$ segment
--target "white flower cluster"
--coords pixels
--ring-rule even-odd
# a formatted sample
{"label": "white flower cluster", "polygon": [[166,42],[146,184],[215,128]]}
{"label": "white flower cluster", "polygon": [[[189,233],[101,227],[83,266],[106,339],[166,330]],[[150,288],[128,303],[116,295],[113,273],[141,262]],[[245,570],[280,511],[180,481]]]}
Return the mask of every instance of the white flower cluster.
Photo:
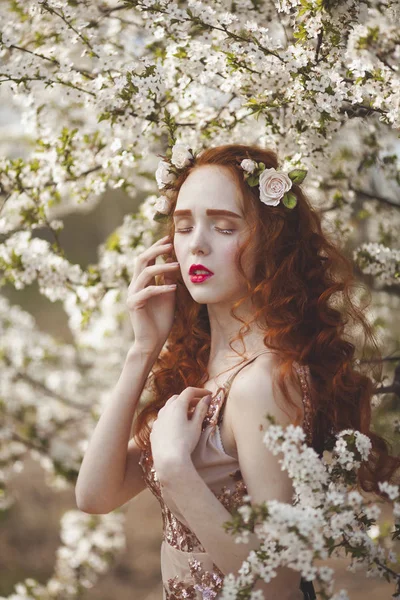
{"label": "white flower cluster", "polygon": [[[237,510],[243,519],[235,540],[238,543],[248,541],[248,525],[251,518],[255,518],[254,532],[260,540],[260,551],[267,552],[267,558],[260,559],[260,554],[253,549],[235,578],[232,574],[224,580],[224,587],[221,598],[231,598],[231,594],[236,593],[254,582],[259,576],[267,583],[275,576],[277,567],[286,566],[298,571],[305,579],[317,581],[327,595],[332,593],[334,570],[328,566],[315,567],[314,558],[326,559],[330,556],[340,555],[339,546],[352,554],[353,559],[349,569],[366,568],[368,576],[376,576],[376,559],[382,564],[386,561],[390,562],[397,556],[390,550],[387,557],[383,548],[373,543],[375,536],[371,527],[367,530],[358,520],[361,513],[370,520],[377,520],[381,513],[380,507],[370,502],[367,506],[362,495],[356,490],[349,491],[343,483],[342,476],[349,470],[357,472],[361,462],[354,460],[354,453],[349,448],[353,441],[363,460],[367,459],[372,445],[368,437],[355,430],[344,430],[337,435],[337,439],[330,461],[319,458],[313,450],[304,444],[304,433],[302,428],[289,426],[284,429],[277,425],[269,425],[264,436],[266,447],[275,455],[282,455],[279,461],[283,470],[287,469],[296,493],[302,485],[302,493],[297,495],[296,501],[293,505],[271,500],[266,502],[267,518],[261,520],[256,506],[243,505]],[[382,482],[379,489],[386,492],[391,500],[399,499],[399,487]],[[309,501],[316,492],[319,499],[319,505]],[[336,541],[334,552],[327,552],[332,540]],[[400,504],[395,503],[394,509],[395,517],[399,512]],[[331,597],[346,597],[344,590]]]}
{"label": "white flower cluster", "polygon": [[[327,483],[328,475],[322,462],[318,460],[318,456],[314,450],[305,444],[305,434],[302,428],[289,425],[285,431],[286,440],[280,446],[279,442],[282,438],[282,427],[275,425],[271,425],[264,434],[263,441],[266,446],[273,454],[277,454],[285,450],[282,460],[282,469],[287,470],[288,474],[292,479],[296,501],[299,501],[301,498],[311,506],[319,506],[322,500],[323,490],[323,485]],[[313,494],[307,494],[310,485],[313,490]]]}
{"label": "white flower cluster", "polygon": [[[342,430],[337,438],[333,452],[337,453],[339,463],[343,465],[348,471],[360,466],[361,462],[362,461],[356,460],[354,452],[348,449],[348,445],[343,436],[354,434],[352,430]],[[361,460],[367,460],[371,447],[372,447],[370,439],[366,436],[357,431],[355,434],[355,439],[356,447],[361,456]]]}
{"label": "white flower cluster", "polygon": [[[188,166],[193,160],[194,156],[189,146],[183,143],[176,142],[172,148],[172,153],[170,162],[163,160],[159,161],[159,162],[155,175],[158,186],[161,191],[168,184],[176,180],[177,172],[171,170],[171,165],[181,170]],[[163,214],[169,214],[171,207],[171,202],[166,193],[160,197],[159,197],[154,206],[157,212]]]}
{"label": "white flower cluster", "polygon": [[79,511],[67,511],[61,519],[61,538],[62,544],[57,551],[54,573],[45,585],[38,583],[35,579],[29,578],[15,586],[16,593],[9,596],[8,600],[29,600],[33,598],[39,598],[43,600],[55,600],[62,597],[66,600],[74,600],[83,588],[92,588],[99,579],[111,566],[113,558],[127,546],[124,531],[125,518],[123,514],[115,513],[97,516],[87,515]]}
{"label": "white flower cluster", "polygon": [[16,290],[31,284],[36,278],[38,283],[40,292],[46,296],[53,302],[64,298],[67,285],[84,286],[88,281],[88,277],[77,264],[71,265],[69,261],[53,253],[47,241],[32,237],[29,231],[17,232],[0,246],[0,258],[7,266],[5,273],[6,277],[14,283]]}
{"label": "white flower cluster", "polygon": [[[68,471],[78,472],[84,450],[83,442],[92,434],[95,422],[92,416],[98,414],[102,402],[106,400],[129,345],[128,339],[124,348],[120,344],[112,346],[105,336],[103,349],[98,343],[92,348],[81,346],[79,354],[72,344],[64,344],[38,329],[31,315],[0,296],[0,366],[2,374],[0,381],[0,395],[4,400],[4,410],[2,420],[2,433],[0,437],[0,451],[2,463],[1,481],[4,491],[1,504],[4,508],[10,505],[14,499],[8,493],[8,479],[23,468],[24,460],[29,454],[40,463],[45,471],[47,484],[55,489],[68,488],[72,483],[64,476]],[[108,310],[115,309],[115,299]],[[82,374],[82,363],[87,366]],[[102,317],[106,319],[106,307]]]}
{"label": "white flower cluster", "polygon": [[[381,219],[376,210],[397,202],[399,161],[391,130],[399,127],[398,31],[395,8],[375,0],[331,2],[329,11],[317,1],[283,0],[258,3],[256,16],[251,2],[239,2],[234,13],[222,2],[206,3],[196,0],[185,3],[145,0],[115,12],[115,2],[26,1],[17,5],[0,1],[2,71],[0,97],[5,113],[1,123],[0,190],[0,263],[2,282],[20,290],[36,282],[43,297],[63,303],[73,341],[67,345],[41,332],[28,314],[0,297],[0,397],[5,399],[0,447],[1,459],[0,486],[5,489],[0,508],[7,509],[13,500],[7,491],[8,478],[21,469],[29,452],[44,467],[48,484],[55,488],[71,487],[90,436],[133,338],[123,300],[137,255],[157,239],[152,209],[168,212],[168,194],[157,200],[154,183],[155,157],[164,146],[167,134],[188,144],[177,143],[169,164],[161,167],[157,176],[161,184],[190,161],[190,148],[245,141],[273,149],[282,157],[285,171],[304,165],[313,171],[308,183],[322,212],[324,224],[332,225],[340,241],[362,234],[355,208],[364,196],[372,199],[367,218],[374,221],[379,235]],[[303,447],[304,437],[299,429],[288,429],[286,443],[279,430],[270,429],[264,440],[274,452],[283,451],[283,466],[294,480],[296,506],[293,514],[280,504],[274,506],[275,533],[294,543],[284,559],[311,574],[314,566],[310,554],[319,548],[318,535],[344,533],[359,552],[367,551],[367,558],[353,561],[371,576],[381,575],[372,558],[385,559],[367,532],[350,531],[353,508],[362,511],[364,503],[353,489],[349,494],[344,481],[356,466],[354,454],[340,437],[332,464],[342,476],[329,483],[336,472],[317,459],[314,450]],[[58,236],[68,216],[95,210],[107,190],[107,202],[118,202],[119,193],[129,194],[133,211],[100,247],[98,262],[84,268],[68,259]],[[98,573],[105,569],[102,529],[106,521],[99,519],[91,536],[85,520],[67,525],[80,535],[61,549],[60,567],[44,587],[28,579],[18,587],[13,599],[74,597],[83,559]],[[361,244],[353,255],[362,271],[373,276],[378,284],[398,286],[400,257],[395,234],[400,225],[399,213],[394,211],[379,243]],[[284,528],[284,517],[306,532],[322,513],[326,528],[315,531],[306,549]],[[254,554],[249,562],[266,580],[276,575],[280,549],[270,544],[270,560],[256,564]],[[263,187],[267,202],[277,202],[286,181],[269,179]],[[394,487],[381,481],[399,521],[400,507]],[[368,442],[356,434],[356,447],[363,457],[368,453]],[[365,186],[380,171],[377,197]],[[85,547],[85,538],[92,540],[98,532],[100,552]],[[375,519],[380,513],[376,506],[366,506],[364,513]],[[318,570],[314,575],[327,583],[330,571]],[[82,582],[96,579],[85,564]],[[385,198],[390,182],[395,200]],[[284,27],[276,27],[276,8]],[[248,521],[251,515],[247,506],[241,515]],[[32,46],[32,31],[41,44]],[[348,598],[341,590],[334,600]]]}
{"label": "white flower cluster", "polygon": [[369,242],[363,244],[353,252],[353,258],[363,272],[374,276],[376,281],[383,286],[388,285],[398,284],[400,279],[400,249],[396,249],[387,247],[382,244]]}
{"label": "white flower cluster", "polygon": [[398,500],[399,498],[399,486],[397,485],[391,485],[387,483],[389,482],[379,482],[379,487],[381,491],[386,493],[388,496],[390,500]]}

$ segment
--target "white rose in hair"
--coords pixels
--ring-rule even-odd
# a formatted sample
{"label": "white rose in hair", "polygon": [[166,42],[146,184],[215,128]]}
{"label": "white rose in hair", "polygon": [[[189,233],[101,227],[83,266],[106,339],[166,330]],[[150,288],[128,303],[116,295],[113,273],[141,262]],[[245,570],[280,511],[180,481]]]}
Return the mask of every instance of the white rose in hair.
{"label": "white rose in hair", "polygon": [[241,168],[247,172],[252,174],[257,167],[257,163],[254,161],[250,159],[243,159],[241,163]]}
{"label": "white rose in hair", "polygon": [[155,175],[157,183],[159,188],[163,188],[167,183],[172,183],[176,178],[174,174],[170,172],[170,165],[168,162],[161,160],[156,171]]}
{"label": "white rose in hair", "polygon": [[292,180],[284,173],[277,172],[273,167],[269,169],[266,169],[260,174],[259,179],[260,199],[264,204],[272,206],[277,206],[284,195],[292,186]]}
{"label": "white rose in hair", "polygon": [[157,212],[164,214],[168,214],[170,210],[171,206],[171,203],[169,199],[165,196],[160,196],[157,200],[154,206]]}
{"label": "white rose in hair", "polygon": [[192,160],[193,156],[190,150],[189,146],[182,143],[176,143],[172,149],[172,154],[171,161],[176,167],[180,169],[186,167]]}

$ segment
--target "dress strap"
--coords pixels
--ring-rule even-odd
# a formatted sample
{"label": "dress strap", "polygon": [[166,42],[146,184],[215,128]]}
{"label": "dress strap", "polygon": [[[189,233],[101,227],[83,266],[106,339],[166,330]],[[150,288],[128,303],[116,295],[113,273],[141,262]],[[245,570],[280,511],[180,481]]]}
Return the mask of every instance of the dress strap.
{"label": "dress strap", "polygon": [[[311,397],[309,381],[309,367],[306,365],[301,365],[295,361],[293,365],[298,375],[302,391],[302,399],[304,411],[303,428],[305,432],[308,443],[311,443],[312,434],[311,421]],[[264,353],[271,352],[268,348],[263,350],[259,351],[240,365],[228,379],[222,387],[224,391],[223,400],[219,408],[218,421],[219,425],[222,422],[224,406],[234,378],[240,370],[260,355]]]}
{"label": "dress strap", "polygon": [[222,421],[222,417],[226,399],[228,395],[233,381],[236,375],[246,366],[253,361],[260,355],[266,353],[271,353],[271,349],[265,348],[257,352],[247,359],[242,363],[237,368],[230,376],[225,383],[221,386],[223,390],[223,399],[219,408],[218,421],[219,425]]}
{"label": "dress strap", "polygon": [[225,391],[225,395],[227,395],[230,389],[233,380],[240,370],[246,366],[254,360],[260,355],[266,353],[271,353],[270,349],[264,348],[266,349],[260,350],[254,354],[249,358],[239,365],[237,369],[231,374],[223,386],[223,387]]}

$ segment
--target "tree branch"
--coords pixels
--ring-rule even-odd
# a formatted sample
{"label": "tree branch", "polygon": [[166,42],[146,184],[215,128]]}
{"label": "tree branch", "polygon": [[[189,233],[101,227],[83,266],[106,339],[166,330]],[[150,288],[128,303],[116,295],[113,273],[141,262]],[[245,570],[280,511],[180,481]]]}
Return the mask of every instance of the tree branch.
{"label": "tree branch", "polygon": [[386,204],[391,207],[400,208],[400,204],[385,197],[381,196],[378,195],[368,191],[355,188],[350,184],[349,189],[360,195],[364,196],[370,199]]}
{"label": "tree branch", "polygon": [[[41,382],[36,380],[32,377],[26,373],[16,370],[16,378],[26,382],[42,392],[65,405],[75,409],[79,409],[87,412],[89,409],[87,405],[75,402],[63,396],[51,389],[46,386]],[[7,356],[3,356],[3,360],[10,368],[15,368],[11,361]]]}

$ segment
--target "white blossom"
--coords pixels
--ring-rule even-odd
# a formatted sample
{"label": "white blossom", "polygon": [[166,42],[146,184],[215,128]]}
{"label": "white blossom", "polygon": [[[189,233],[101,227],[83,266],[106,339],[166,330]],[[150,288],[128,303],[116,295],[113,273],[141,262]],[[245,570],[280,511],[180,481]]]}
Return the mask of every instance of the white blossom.
{"label": "white blossom", "polygon": [[[42,296],[62,306],[72,340],[69,344],[43,332],[28,311],[0,296],[0,397],[4,399],[0,446],[1,509],[8,509],[15,501],[7,484],[24,466],[27,455],[40,462],[47,484],[55,490],[72,488],[69,474],[78,472],[84,452],[133,340],[124,300],[137,256],[157,240],[154,208],[166,213],[170,203],[165,187],[192,159],[191,149],[234,143],[256,144],[276,152],[285,173],[298,167],[310,170],[305,187],[314,208],[320,209],[322,227],[339,246],[347,242],[359,271],[373,279],[374,307],[364,312],[379,331],[381,345],[390,353],[397,342],[394,323],[400,307],[394,291],[399,286],[400,254],[396,238],[399,227],[399,153],[393,133],[400,125],[400,93],[397,7],[375,2],[320,3],[283,0],[254,4],[243,0],[233,12],[229,2],[190,0],[186,3],[145,0],[115,12],[115,2],[26,1],[13,11],[9,2],[0,3],[2,76],[0,100],[8,110],[1,124],[0,184],[2,196],[0,219],[0,258],[3,283],[19,291],[36,284]],[[250,585],[255,572],[268,582],[286,565],[310,580],[317,580],[328,598],[348,599],[346,590],[332,591],[333,570],[315,565],[315,558],[328,559],[327,540],[335,539],[343,551],[347,539],[358,557],[350,556],[350,570],[363,569],[368,577],[382,577],[384,569],[375,564],[397,559],[394,552],[378,545],[384,536],[377,524],[362,528],[358,515],[363,514],[373,521],[382,515],[379,506],[369,502],[347,484],[371,451],[371,441],[361,432],[339,432],[329,462],[308,447],[302,427],[268,426],[262,440],[293,482],[293,504],[268,501],[269,517],[255,524],[255,532],[269,557],[263,561],[252,551],[237,578],[227,574],[221,598],[236,598],[238,585]],[[81,589],[92,587],[124,545],[123,523],[116,512],[102,517],[69,510],[61,519],[60,546],[51,578],[41,585],[30,577],[17,584],[10,598],[73,599]],[[132,201],[132,209],[98,248],[97,259],[87,266],[76,264],[61,243],[71,215],[88,214],[95,210],[105,194],[118,189]],[[274,206],[291,183],[283,179],[265,181],[267,172],[260,177],[265,201]],[[399,487],[383,481],[379,486],[392,507],[395,524],[400,525]],[[237,512],[246,527],[252,520],[254,505],[246,504]],[[232,536],[237,544],[250,540],[245,528]],[[258,164],[249,157],[241,166],[249,175]],[[166,144],[173,145],[171,163],[156,158],[166,155]],[[21,429],[28,437],[17,442],[12,434]],[[263,594],[252,591],[249,597],[258,600]]]}

